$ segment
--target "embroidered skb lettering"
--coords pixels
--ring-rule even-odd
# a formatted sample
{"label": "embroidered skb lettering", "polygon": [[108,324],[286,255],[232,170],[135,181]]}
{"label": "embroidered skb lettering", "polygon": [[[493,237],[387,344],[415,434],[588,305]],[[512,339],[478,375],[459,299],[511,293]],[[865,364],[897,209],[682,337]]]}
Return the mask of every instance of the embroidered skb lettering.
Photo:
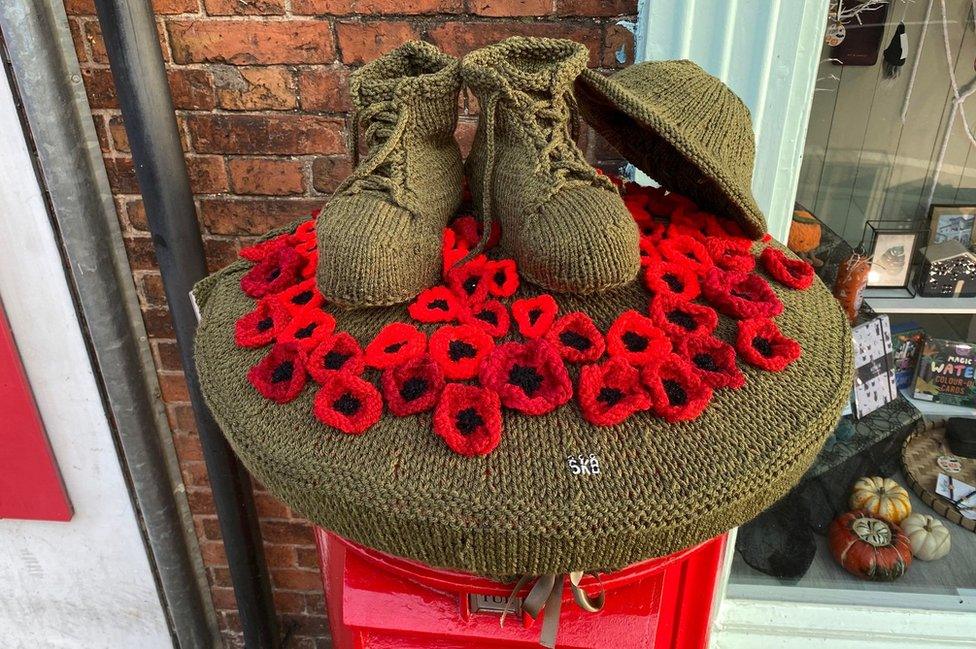
{"label": "embroidered skb lettering", "polygon": [[601,473],[599,459],[595,454],[586,455],[582,454],[574,456],[567,456],[567,463],[571,473],[578,476],[583,475],[598,475]]}

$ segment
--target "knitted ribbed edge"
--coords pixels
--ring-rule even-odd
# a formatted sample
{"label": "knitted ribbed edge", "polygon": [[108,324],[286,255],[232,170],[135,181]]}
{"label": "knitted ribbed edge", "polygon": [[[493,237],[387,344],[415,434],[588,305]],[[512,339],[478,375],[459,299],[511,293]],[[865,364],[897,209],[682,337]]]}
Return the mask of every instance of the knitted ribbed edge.
{"label": "knitted ribbed edge", "polygon": [[751,236],[758,238],[767,231],[765,219],[752,194],[751,183],[755,152],[754,136],[748,109],[727,86],[689,60],[641,62],[608,77],[591,70],[584,71],[577,79],[575,89],[580,108],[590,125],[630,162],[669,189],[682,193],[716,214],[736,218]]}
{"label": "knitted ribbed edge", "polygon": [[[721,391],[699,420],[672,425],[646,415],[635,415],[617,427],[599,430],[584,423],[574,403],[541,418],[507,413],[502,444],[486,458],[470,459],[453,454],[431,433],[429,416],[385,418],[359,438],[326,429],[311,416],[311,388],[290,404],[276,405],[260,397],[246,382],[245,373],[264,351],[239,349],[233,343],[233,323],[254,304],[237,286],[248,264],[236,263],[198,285],[195,293],[203,314],[195,348],[202,389],[216,419],[246,466],[273,492],[311,521],[367,546],[434,565],[494,576],[587,570],[613,570],[646,558],[670,553],[702,541],[749,520],[788,491],[812,462],[848,397],[853,369],[849,326],[828,291],[820,282],[803,292],[773,286],[787,310],[776,319],[784,333],[800,341],[804,355],[783,373],[766,373],[746,367],[747,385],[738,391]],[[585,309],[604,331],[615,313],[647,304],[647,293],[635,284],[599,296],[559,298],[563,312]],[[365,342],[388,322],[407,319],[403,307],[336,312],[337,326]],[[572,476],[565,463],[566,455],[593,452],[601,459],[600,478]],[[516,298],[537,294],[539,290],[525,283]],[[731,324],[723,318],[719,334],[728,339]]]}
{"label": "knitted ribbed edge", "polygon": [[427,43],[413,40],[355,71],[350,78],[351,93],[361,115],[369,115],[365,133],[379,133],[378,142],[349,178],[345,180],[319,216],[317,232],[319,252],[317,279],[320,290],[334,303],[346,306],[381,306],[404,302],[438,281],[440,269],[440,233],[460,202],[463,165],[454,133],[457,121],[457,100],[461,84],[459,61]]}
{"label": "knitted ribbed edge", "polygon": [[[596,175],[569,134],[571,85],[586,65],[589,53],[585,46],[565,39],[514,37],[470,53],[462,60],[462,77],[479,99],[481,117],[471,153],[466,162],[471,189],[483,218],[497,219],[502,223],[503,246],[518,263],[521,273],[531,281],[556,292],[587,294],[603,291],[632,281],[639,270],[638,235],[634,222],[612,184],[604,177]],[[541,101],[562,117],[551,134],[543,134],[532,111]],[[547,152],[552,147],[559,159],[552,164]]]}

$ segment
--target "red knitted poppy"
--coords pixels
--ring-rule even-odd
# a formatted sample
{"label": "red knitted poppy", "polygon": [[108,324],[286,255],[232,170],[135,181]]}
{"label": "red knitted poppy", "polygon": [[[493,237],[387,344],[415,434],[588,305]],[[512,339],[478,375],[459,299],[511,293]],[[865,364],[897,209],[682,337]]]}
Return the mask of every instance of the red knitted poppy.
{"label": "red knitted poppy", "polygon": [[647,209],[650,214],[660,217],[668,217],[679,207],[694,205],[690,200],[685,198],[681,194],[668,193],[662,188],[645,188],[648,196]]}
{"label": "red knitted poppy", "polygon": [[792,289],[805,290],[812,285],[814,278],[814,268],[808,262],[798,259],[792,259],[787,257],[783,251],[767,246],[760,255],[760,259],[766,271],[779,283]]}
{"label": "red knitted poppy", "polygon": [[646,194],[642,192],[633,192],[629,191],[622,196],[622,198],[628,210],[636,219],[638,215],[647,215],[647,208],[648,198]]}
{"label": "red knitted poppy", "polygon": [[488,288],[490,295],[497,297],[509,297],[515,294],[519,287],[519,277],[514,260],[508,259],[502,259],[495,261],[489,261],[486,269],[489,280]]}
{"label": "red knitted poppy", "polygon": [[750,240],[746,238],[741,226],[735,221],[729,218],[723,218],[713,214],[711,219],[706,223],[705,234],[710,237],[741,239],[752,244]]}
{"label": "red knitted poppy", "polygon": [[358,375],[362,373],[365,364],[363,353],[357,341],[348,332],[340,332],[322,340],[309,356],[306,365],[307,370],[314,380],[321,384],[328,382],[333,372],[342,371]]}
{"label": "red knitted poppy", "polygon": [[305,356],[300,347],[293,343],[280,343],[273,346],[268,354],[248,371],[247,377],[252,386],[264,397],[279,404],[290,402],[299,395],[306,383]]}
{"label": "red knitted poppy", "polygon": [[241,317],[235,324],[235,341],[238,346],[248,348],[261,347],[273,342],[278,334],[288,323],[290,316],[273,298],[266,298],[257,302],[255,309]]}
{"label": "red knitted poppy", "polygon": [[656,362],[646,366],[642,372],[642,381],[650,393],[652,413],[670,422],[686,421],[696,418],[704,411],[712,397],[712,390],[700,377],[688,361],[676,354],[670,354],[661,358]]}
{"label": "red knitted poppy", "polygon": [[290,245],[297,248],[303,244],[314,243],[316,240],[316,223],[314,217],[303,222],[297,226],[293,233],[286,237]]}
{"label": "red knitted poppy", "polygon": [[607,349],[610,356],[623,358],[628,362],[634,365],[643,365],[662,355],[671,351],[671,343],[662,330],[656,326],[652,320],[633,310],[629,310],[620,314],[608,330],[606,338]]}
{"label": "red knitted poppy", "polygon": [[700,275],[705,273],[714,264],[703,243],[689,236],[680,235],[661,241],[659,245],[660,254],[665,260],[679,264],[691,269]]}
{"label": "red knitted poppy", "polygon": [[577,399],[583,416],[589,423],[600,426],[612,426],[622,422],[635,412],[648,409],[651,405],[650,398],[641,381],[640,372],[620,357],[614,357],[602,363],[582,366],[580,373]]}
{"label": "red knitted poppy", "polygon": [[714,230],[714,216],[695,207],[678,209],[673,212],[668,230],[668,238],[674,238],[680,236],[688,236],[698,241],[703,241],[710,226]]}
{"label": "red knitted poppy", "polygon": [[652,241],[659,241],[665,238],[667,230],[667,225],[662,222],[654,220],[651,216],[644,214],[640,218],[634,217],[638,227],[641,239],[648,239]]}
{"label": "red knitted poppy", "polygon": [[725,270],[744,272],[751,272],[755,266],[755,258],[750,254],[751,243],[748,239],[708,237],[705,242],[706,248],[715,265]]}
{"label": "red knitted poppy", "polygon": [[423,354],[412,359],[401,365],[384,370],[380,380],[383,396],[388,409],[395,416],[407,416],[430,410],[436,404],[445,383],[443,372],[428,354]]}
{"label": "red knitted poppy", "polygon": [[280,292],[296,283],[303,260],[295,250],[284,245],[274,248],[249,271],[240,279],[240,285],[245,294],[253,298],[258,298]]}
{"label": "red knitted poppy", "polygon": [[478,255],[462,265],[453,267],[447,274],[447,286],[469,305],[479,305],[487,299],[491,279],[489,271],[487,258],[483,255]]}
{"label": "red knitted poppy", "polygon": [[442,275],[446,277],[455,264],[465,257],[470,250],[466,244],[460,239],[455,231],[449,227],[443,229],[442,240]]}
{"label": "red knitted poppy", "polygon": [[682,264],[669,262],[656,262],[646,266],[644,274],[645,285],[653,294],[664,293],[686,300],[694,300],[700,293],[700,285],[696,273]]}
{"label": "red knitted poppy", "polygon": [[723,314],[738,319],[744,319],[762,317],[774,317],[783,311],[782,303],[762,277],[753,273],[743,273],[712,268],[706,276],[702,286],[705,297]]}
{"label": "red knitted poppy", "polygon": [[641,266],[646,266],[651,264],[660,262],[662,259],[660,248],[662,240],[651,237],[642,237],[639,242],[639,253]]}
{"label": "red knitted poppy", "polygon": [[444,326],[438,329],[431,335],[429,343],[430,355],[441,368],[448,379],[469,379],[476,376],[482,360],[490,353],[494,346],[494,340],[480,328],[473,325],[464,324],[456,326]]}
{"label": "red knitted poppy", "polygon": [[314,251],[303,256],[304,260],[299,270],[298,274],[300,279],[304,280],[313,279],[316,275],[318,260],[318,253]]}
{"label": "red knitted poppy", "polygon": [[272,298],[288,312],[293,315],[308,310],[318,310],[324,305],[325,299],[319,291],[315,279],[311,278],[301,282],[277,294]]}
{"label": "red knitted poppy", "polygon": [[[458,217],[451,222],[450,226],[465,243],[471,248],[479,244],[482,236],[482,230],[481,223],[474,216],[468,215]],[[491,233],[485,246],[484,250],[489,250],[495,247],[499,243],[501,232],[500,225],[497,220],[493,220]]]}
{"label": "red knitted poppy", "polygon": [[457,383],[449,383],[444,388],[435,409],[432,420],[434,432],[441,437],[450,449],[461,455],[471,457],[486,455],[496,448],[501,439],[502,427],[502,412],[498,394],[485,388]]}
{"label": "red knitted poppy", "polygon": [[718,322],[718,316],[714,310],[706,306],[683,300],[668,294],[658,294],[651,299],[650,306],[650,316],[656,326],[661,329],[672,339],[690,335],[707,335],[713,332]]}
{"label": "red knitted poppy", "polygon": [[239,251],[238,256],[245,260],[257,263],[263,260],[269,253],[278,248],[288,245],[287,235],[280,235],[268,240],[259,242],[243,248]]}
{"label": "red knitted poppy", "polygon": [[577,363],[590,362],[597,360],[603,353],[605,349],[604,338],[589,316],[582,312],[572,312],[557,319],[545,335],[545,339],[550,342],[559,353],[562,358],[569,362]]}
{"label": "red knitted poppy", "polygon": [[734,348],[726,342],[712,336],[689,336],[681,339],[677,346],[678,353],[691,363],[702,379],[713,389],[726,388],[738,389],[745,384],[745,377],[736,364],[736,354]]}
{"label": "red knitted poppy", "polygon": [[414,302],[409,305],[408,312],[411,318],[420,322],[428,323],[449,322],[457,319],[461,309],[461,303],[459,297],[450,289],[442,285],[438,285],[425,290],[419,294]]}
{"label": "red knitted poppy", "polygon": [[481,329],[490,336],[497,338],[505,336],[508,332],[510,327],[510,317],[507,309],[502,303],[496,300],[490,300],[472,309],[465,307],[461,308],[460,321],[465,324],[473,325]]}
{"label": "red knitted poppy", "polygon": [[278,342],[295,342],[307,353],[311,352],[323,340],[333,333],[335,326],[335,319],[329,314],[319,309],[310,309],[295,314],[279,334]]}
{"label": "red knitted poppy", "polygon": [[525,338],[538,338],[544,335],[552,325],[558,313],[558,305],[552,296],[544,293],[532,298],[525,298],[514,301],[511,306],[512,315],[519,331]]}
{"label": "red knitted poppy", "polygon": [[791,363],[800,357],[802,350],[798,342],[783,335],[773,320],[764,318],[739,321],[736,343],[736,349],[740,357],[747,363],[768,371],[780,371],[784,369]]}
{"label": "red knitted poppy", "polygon": [[322,423],[348,434],[361,434],[377,422],[382,417],[383,405],[381,396],[373,384],[351,373],[345,372],[334,372],[330,378],[316,393],[313,406],[313,414]]}
{"label": "red knitted poppy", "polygon": [[556,349],[545,340],[537,339],[523,343],[509,342],[498,345],[482,364],[479,376],[482,385],[499,393],[502,405],[531,415],[541,415],[552,411],[572,398],[572,386],[566,368]]}
{"label": "red knitted poppy", "polygon": [[423,353],[426,347],[426,336],[412,325],[399,322],[393,322],[384,327],[365,348],[365,363],[372,367],[383,369],[401,364]]}

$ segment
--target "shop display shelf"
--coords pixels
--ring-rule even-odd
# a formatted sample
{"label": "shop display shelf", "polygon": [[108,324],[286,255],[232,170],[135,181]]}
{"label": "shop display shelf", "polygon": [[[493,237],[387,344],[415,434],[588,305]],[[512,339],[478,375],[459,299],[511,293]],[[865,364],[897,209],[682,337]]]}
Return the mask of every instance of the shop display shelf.
{"label": "shop display shelf", "polygon": [[916,296],[912,298],[897,298],[869,297],[864,298],[872,309],[879,313],[890,313],[947,314],[976,314],[976,297],[964,298],[936,297],[928,297]]}

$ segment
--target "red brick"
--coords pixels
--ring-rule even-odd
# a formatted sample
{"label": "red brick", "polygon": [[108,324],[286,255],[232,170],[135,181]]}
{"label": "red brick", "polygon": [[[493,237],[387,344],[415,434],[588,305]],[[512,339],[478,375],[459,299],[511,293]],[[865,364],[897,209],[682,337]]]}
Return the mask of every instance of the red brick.
{"label": "red brick", "polygon": [[177,432],[173,434],[173,439],[180,462],[202,461],[204,457],[201,444],[197,435]]}
{"label": "red brick", "polygon": [[222,235],[261,235],[273,228],[280,227],[309,214],[313,210],[322,207],[322,199],[205,199],[200,202],[200,211],[202,219],[209,232]]}
{"label": "red brick", "polygon": [[[216,541],[208,541],[200,543],[200,550],[204,563],[208,566],[218,567],[229,566],[223,543]],[[202,490],[191,490],[194,492],[199,492]],[[191,509],[196,513],[191,504]]]}
{"label": "red brick", "polygon": [[352,171],[352,163],[349,157],[326,157],[316,158],[312,164],[312,172],[313,186],[316,191],[327,193],[333,193],[338,186]]}
{"label": "red brick", "polygon": [[296,155],[321,153],[326,155],[345,152],[345,120],[309,115],[245,115],[223,114],[193,114],[186,117],[193,147],[196,151],[206,153],[266,154]]}
{"label": "red brick", "polygon": [[186,433],[195,440],[196,446],[200,445],[196,433],[196,424],[194,411],[189,404],[167,404],[166,409],[168,422],[171,428],[175,431],[182,433]]}
{"label": "red brick", "polygon": [[171,47],[176,63],[193,63],[210,62],[246,65],[250,64],[329,63],[335,58],[331,29],[328,22],[307,20],[264,21],[249,20],[222,20],[218,21],[173,21],[168,23]]}
{"label": "red brick", "polygon": [[297,557],[297,565],[302,568],[313,569],[318,569],[320,565],[318,551],[316,547],[308,548],[299,547],[295,549]]}
{"label": "red brick", "polygon": [[85,45],[84,28],[82,22],[74,18],[69,18],[68,22],[74,48],[79,62],[83,63],[87,61],[88,57]]}
{"label": "red brick", "polygon": [[149,232],[149,227],[143,203],[141,199],[134,199],[125,202],[126,220],[130,228],[142,232]]}
{"label": "red brick", "polygon": [[[184,462],[181,466],[181,470],[184,482],[187,488],[210,488],[209,478],[207,472],[205,462]],[[206,538],[213,540],[220,540],[219,531],[219,525],[216,518],[212,518],[213,524],[205,522],[211,519],[204,519],[204,528],[206,532]],[[213,529],[217,529],[217,536],[213,536]]]}
{"label": "red brick", "polygon": [[263,548],[266,564],[271,568],[294,568],[298,567],[294,547],[286,545],[272,545],[265,543]]}
{"label": "red brick", "polygon": [[321,577],[319,571],[289,569],[276,569],[270,571],[273,587],[288,590],[297,590],[301,591],[310,590],[322,587]]}
{"label": "red brick", "polygon": [[98,63],[108,64],[108,59],[101,33],[101,28],[99,23],[95,20],[85,21],[83,32],[84,37],[88,44],[89,49],[91,53],[91,62]]}
{"label": "red brick", "polygon": [[[145,303],[149,306],[160,307],[166,306],[166,298],[161,276],[158,272],[147,272],[141,274],[137,284],[138,290]],[[178,367],[167,367],[166,369],[181,369]],[[157,344],[165,344],[158,341]]]}
{"label": "red brick", "polygon": [[223,160],[220,156],[187,156],[186,159],[191,188],[194,193],[201,194],[210,194],[226,192],[228,188],[227,172],[224,167]]}
{"label": "red brick", "polygon": [[114,115],[109,118],[108,125],[108,129],[115,151],[124,153],[128,153],[130,150],[127,135],[121,115]]}
{"label": "red brick", "polygon": [[210,73],[203,69],[170,69],[167,74],[174,107],[178,109],[193,110],[212,110],[216,105],[214,93],[213,79]]}
{"label": "red brick", "polygon": [[591,16],[619,16],[637,14],[638,0],[556,0],[556,13],[562,15]]}
{"label": "red brick", "polygon": [[348,63],[363,63],[374,60],[383,54],[408,41],[420,38],[417,28],[409,23],[397,21],[381,22],[369,21],[371,22],[338,22],[336,26],[338,43],[343,62]]}
{"label": "red brick", "polygon": [[273,591],[273,598],[275,605],[276,612],[279,614],[300,614],[305,612],[306,608],[306,598],[304,594],[298,592],[294,592],[279,590]]}
{"label": "red brick", "polygon": [[123,238],[128,255],[130,266],[133,270],[155,270],[157,266],[154,249],[151,239],[147,236],[132,236]]}
{"label": "red brick", "polygon": [[158,15],[168,15],[188,13],[199,13],[199,0],[153,0],[152,4],[154,12]]}
{"label": "red brick", "polygon": [[261,528],[266,543],[276,543],[294,545],[305,545],[310,546],[315,545],[310,525],[304,522],[292,521],[261,521]]}
{"label": "red brick", "polygon": [[553,10],[553,0],[471,0],[469,4],[470,10],[477,15],[502,17],[507,16],[538,16],[550,14]]}
{"label": "red brick", "polygon": [[351,14],[378,15],[391,14],[395,15],[449,13],[459,13],[463,11],[463,0],[293,0],[292,5],[294,14],[323,15],[347,15]]}
{"label": "red brick", "polygon": [[230,110],[289,110],[297,107],[296,85],[291,70],[281,67],[254,67],[246,68],[226,66],[221,66],[215,69],[215,80],[217,91],[217,101],[222,108]]}
{"label": "red brick", "polygon": [[[220,541],[222,537],[219,521],[216,517],[204,516],[194,517],[194,524],[198,529],[198,536],[204,539]],[[220,569],[213,569],[212,573],[215,583],[222,585],[230,585],[229,574],[225,581],[224,576]],[[203,464],[201,463],[188,463],[191,464]]]}
{"label": "red brick", "polygon": [[297,15],[344,15],[356,13],[357,0],[292,0],[292,12]]}
{"label": "red brick", "polygon": [[305,595],[306,603],[306,609],[310,615],[325,616],[326,612],[324,593],[318,592],[320,593],[308,593]]}
{"label": "red brick", "polygon": [[298,86],[301,108],[308,111],[347,112],[351,110],[352,106],[349,95],[348,82],[349,73],[348,69],[339,67],[317,67],[300,70],[298,78]]}
{"label": "red brick", "polygon": [[[619,25],[613,24],[608,26],[604,37],[603,56],[601,67],[608,68],[622,68],[634,61],[634,36],[632,32]],[[619,63],[616,58],[618,51],[623,51],[624,61]]]}
{"label": "red brick", "polygon": [[117,97],[111,73],[108,69],[100,68],[87,68],[81,70],[82,76],[89,100],[90,108],[95,109],[118,108]]}
{"label": "red brick", "polygon": [[133,160],[128,157],[115,157],[104,159],[106,171],[111,189],[116,194],[135,194],[139,193],[139,187],[135,172]]}
{"label": "red brick", "polygon": [[236,599],[233,588],[219,587],[213,587],[211,591],[214,607],[219,610],[236,610],[237,606]]}
{"label": "red brick", "polygon": [[256,508],[260,517],[264,519],[268,519],[272,518],[279,519],[289,519],[291,512],[287,505],[286,505],[276,498],[266,493],[259,494],[255,493],[254,498]]}
{"label": "red brick", "polygon": [[461,56],[472,50],[504,39],[510,36],[538,36],[554,38],[565,38],[584,43],[590,50],[590,65],[595,67],[599,64],[600,44],[601,37],[599,29],[557,22],[463,22],[449,21],[430,30],[429,35],[432,41],[446,52],[455,56]]}
{"label": "red brick", "polygon": [[105,119],[103,115],[93,114],[92,116],[97,138],[98,138],[100,149],[103,153],[111,153],[112,150]]}
{"label": "red brick", "polygon": [[64,0],[64,5],[66,13],[70,15],[94,15],[95,11],[94,0]]}
{"label": "red brick", "polygon": [[182,360],[179,351],[179,347],[175,341],[155,341],[155,345],[157,362],[157,367],[162,370],[183,371]]}
{"label": "red brick", "polygon": [[209,15],[283,15],[285,11],[284,0],[203,0],[205,9]]}
{"label": "red brick", "polygon": [[169,372],[161,371],[157,373],[159,381],[161,395],[163,400],[169,402],[185,402],[189,401],[189,393],[185,378],[182,372]]}
{"label": "red brick", "polygon": [[142,310],[143,318],[147,334],[152,338],[174,338],[175,336],[171,315],[168,309],[156,308],[147,308]]}
{"label": "red brick", "polygon": [[236,244],[233,240],[204,237],[204,249],[206,256],[207,265],[209,272],[215,272],[237,260],[239,250]]}
{"label": "red brick", "polygon": [[228,161],[231,189],[233,193],[247,195],[290,195],[304,193],[304,178],[301,163],[293,160],[270,158],[233,158]]}
{"label": "red brick", "polygon": [[[191,512],[195,515],[216,515],[216,508],[211,489],[205,489],[195,488],[187,490],[187,496],[188,502]],[[205,563],[209,565],[227,565],[223,550],[222,544],[214,542],[206,544],[201,544],[201,548]],[[219,546],[219,555],[214,556],[212,553],[208,559],[206,545]],[[210,552],[215,552],[211,547]]]}

